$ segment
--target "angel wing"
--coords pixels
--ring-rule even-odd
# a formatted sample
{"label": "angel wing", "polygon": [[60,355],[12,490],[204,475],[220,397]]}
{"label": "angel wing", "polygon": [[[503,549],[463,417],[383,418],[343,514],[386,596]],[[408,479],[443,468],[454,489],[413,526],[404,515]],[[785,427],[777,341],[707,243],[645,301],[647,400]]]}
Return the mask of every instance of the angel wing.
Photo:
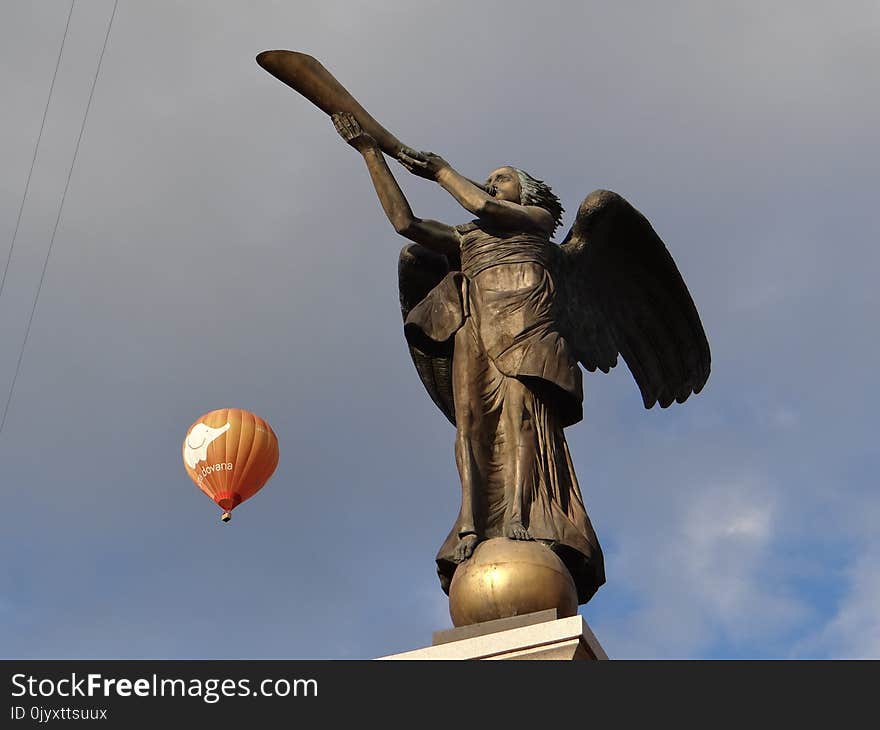
{"label": "angel wing", "polygon": [[[418,244],[409,244],[401,250],[398,266],[399,291],[402,316],[405,321],[409,313],[434,287],[438,285],[450,270],[450,262],[446,256],[434,252]],[[429,354],[410,344],[409,350],[418,374],[431,398],[453,425],[455,425],[454,403],[452,388],[452,352],[437,354]]]}
{"label": "angel wing", "polygon": [[682,403],[693,393],[700,393],[710,373],[710,350],[697,310],[673,259],[647,219],[618,194],[605,190],[596,190],[581,203],[572,229],[559,247],[555,247],[557,278],[562,290],[559,300],[562,330],[579,361],[590,371],[600,370],[607,372],[616,365],[618,353],[623,356],[640,389],[645,407],[650,408],[658,401],[663,409],[675,401]]}

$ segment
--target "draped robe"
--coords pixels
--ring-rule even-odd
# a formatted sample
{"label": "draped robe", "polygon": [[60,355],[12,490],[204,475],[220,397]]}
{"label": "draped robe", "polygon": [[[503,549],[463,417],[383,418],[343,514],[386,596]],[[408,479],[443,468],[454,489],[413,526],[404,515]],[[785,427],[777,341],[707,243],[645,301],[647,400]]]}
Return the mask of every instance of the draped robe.
{"label": "draped robe", "polygon": [[[450,272],[408,315],[404,327],[408,342],[428,353],[454,346],[453,358],[467,358],[467,392],[455,392],[458,429],[463,427],[461,415],[468,408],[469,434],[475,446],[475,527],[481,540],[502,536],[510,490],[504,488],[511,471],[503,461],[512,457],[505,445],[516,436],[506,433],[509,421],[501,417],[516,381],[524,385],[523,417],[532,423],[524,438],[533,439],[533,459],[522,475],[522,523],[534,539],[544,542],[560,556],[574,578],[580,604],[588,601],[605,579],[603,555],[585,508],[563,430],[582,419],[582,371],[559,330],[554,283],[550,266],[552,241],[538,234],[496,229],[481,220],[457,227],[461,244],[461,271]],[[435,558],[441,584],[446,593],[457,565],[453,554],[462,532],[463,509]]]}

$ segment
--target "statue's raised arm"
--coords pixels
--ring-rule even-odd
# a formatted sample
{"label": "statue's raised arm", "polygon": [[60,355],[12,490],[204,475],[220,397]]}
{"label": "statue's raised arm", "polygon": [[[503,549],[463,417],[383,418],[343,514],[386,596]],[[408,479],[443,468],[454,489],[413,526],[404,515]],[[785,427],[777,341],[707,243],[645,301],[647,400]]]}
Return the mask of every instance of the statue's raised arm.
{"label": "statue's raised arm", "polygon": [[553,216],[541,206],[520,204],[520,184],[515,167],[504,167],[492,172],[484,185],[480,185],[462,175],[440,156],[429,152],[422,152],[415,155],[402,151],[397,157],[405,167],[415,174],[437,182],[461,205],[472,214],[497,226],[512,229],[532,230],[551,234],[555,228]]}
{"label": "statue's raised arm", "polygon": [[353,114],[346,112],[332,114],[333,122],[337,130],[346,142],[361,153],[366,163],[375,189],[384,211],[397,233],[440,254],[458,254],[458,236],[454,228],[437,221],[420,219],[414,215],[405,197],[385,161],[384,156],[375,139],[362,129]]}

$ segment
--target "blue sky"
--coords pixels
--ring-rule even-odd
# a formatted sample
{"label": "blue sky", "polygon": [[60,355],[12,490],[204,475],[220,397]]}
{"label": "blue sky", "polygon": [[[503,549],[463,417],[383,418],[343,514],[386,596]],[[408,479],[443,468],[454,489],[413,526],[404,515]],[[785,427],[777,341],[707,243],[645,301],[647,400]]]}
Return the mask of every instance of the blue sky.
{"label": "blue sky", "polygon": [[[713,371],[705,391],[682,406],[645,411],[627,368],[585,376],[585,421],[566,431],[585,501],[606,555],[608,582],[582,612],[611,657],[880,657],[880,496],[877,489],[877,239],[880,10],[875,3],[542,3],[187,2],[120,0],[0,446],[4,521],[0,536],[0,653],[6,658],[368,658],[421,647],[451,623],[432,561],[459,508],[452,429],[422,390],[403,343],[396,288],[398,239],[380,211],[362,163],[320,112],[257,67],[253,56],[270,47],[305,51],[320,59],[382,123],[413,147],[434,150],[471,178],[512,163],[551,183],[566,207],[565,231],[582,197],[599,187],[619,191],[648,217],[673,254],[700,311],[713,351]],[[8,393],[113,2],[94,0],[76,5],[0,307],[0,393]],[[0,85],[3,89],[0,262],[9,248],[69,7],[66,1],[5,0],[0,28]],[[272,424],[282,448],[279,467],[270,483],[227,524],[185,475],[179,451],[186,428],[205,411],[232,405],[254,411]],[[444,192],[394,166],[417,215],[458,223],[469,218]]]}

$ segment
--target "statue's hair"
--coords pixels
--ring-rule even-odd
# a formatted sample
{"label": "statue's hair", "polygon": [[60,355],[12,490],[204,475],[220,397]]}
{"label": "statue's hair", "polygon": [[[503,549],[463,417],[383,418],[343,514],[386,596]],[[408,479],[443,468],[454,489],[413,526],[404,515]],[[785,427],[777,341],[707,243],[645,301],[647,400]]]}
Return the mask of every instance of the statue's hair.
{"label": "statue's hair", "polygon": [[519,179],[521,190],[520,199],[521,205],[533,205],[541,207],[548,211],[553,218],[554,226],[553,233],[561,223],[564,210],[560,200],[553,192],[549,185],[518,168],[514,167]]}

